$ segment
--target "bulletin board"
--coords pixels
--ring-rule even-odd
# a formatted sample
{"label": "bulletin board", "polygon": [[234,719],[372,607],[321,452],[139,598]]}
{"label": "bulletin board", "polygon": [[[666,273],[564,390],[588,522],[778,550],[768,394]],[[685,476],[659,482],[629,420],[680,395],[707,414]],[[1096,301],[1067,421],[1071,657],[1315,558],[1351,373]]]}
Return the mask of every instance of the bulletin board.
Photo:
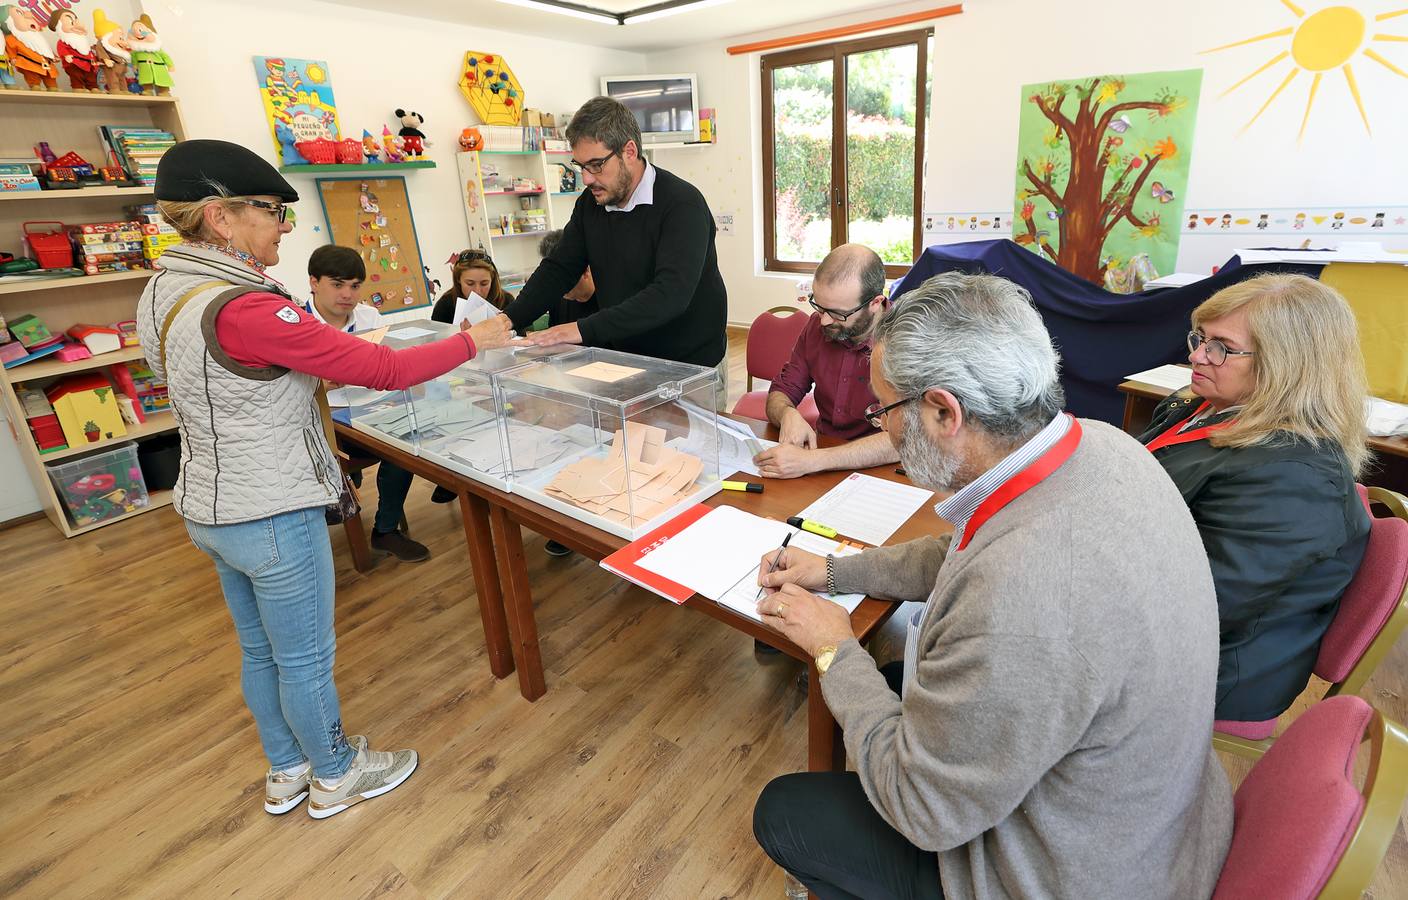
{"label": "bulletin board", "polygon": [[383,178],[320,178],[315,181],[332,242],[358,250],[366,264],[367,278],[362,291],[363,300],[386,314],[431,304],[404,176]]}

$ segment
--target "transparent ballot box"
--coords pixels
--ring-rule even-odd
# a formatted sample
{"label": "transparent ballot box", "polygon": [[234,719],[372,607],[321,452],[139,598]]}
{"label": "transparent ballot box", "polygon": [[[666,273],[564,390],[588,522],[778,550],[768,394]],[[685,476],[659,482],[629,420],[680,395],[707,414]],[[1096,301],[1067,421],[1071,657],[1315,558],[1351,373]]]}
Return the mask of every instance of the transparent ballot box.
{"label": "transparent ballot box", "polygon": [[500,376],[524,366],[559,354],[563,349],[525,346],[490,350],[416,389],[412,403],[420,456],[452,470],[505,491],[511,490],[513,476],[506,422],[497,401],[496,385]]}
{"label": "transparent ballot box", "polygon": [[[407,390],[381,391],[360,387],[348,386],[329,392],[328,398],[331,406],[347,406],[348,420],[353,427],[394,445],[411,454],[419,453],[419,424],[415,416],[415,403],[426,398],[427,385],[419,385]],[[376,331],[385,331],[378,340],[382,345],[395,349],[414,347],[453,335],[459,329],[455,326],[426,319],[420,319],[396,324]]]}
{"label": "transparent ballot box", "polygon": [[505,422],[504,437],[512,473],[513,492],[623,538],[633,539],[720,490],[718,418],[715,412],[719,380],[715,369],[593,348],[581,348],[538,360],[498,376],[499,401]]}

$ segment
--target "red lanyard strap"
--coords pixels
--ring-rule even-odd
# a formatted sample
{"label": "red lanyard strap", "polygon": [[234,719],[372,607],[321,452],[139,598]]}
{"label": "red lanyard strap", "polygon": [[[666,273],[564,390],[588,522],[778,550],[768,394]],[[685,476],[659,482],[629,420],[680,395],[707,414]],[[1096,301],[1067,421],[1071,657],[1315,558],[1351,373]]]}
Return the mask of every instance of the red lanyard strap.
{"label": "red lanyard strap", "polygon": [[1067,413],[1071,421],[1069,430],[1061,439],[1041,456],[1003,483],[979,505],[967,523],[957,549],[963,550],[984,523],[1010,502],[1043,480],[1063,464],[1073,454],[1081,439],[1082,431],[1079,421]]}
{"label": "red lanyard strap", "polygon": [[1210,407],[1206,401],[1196,409],[1192,415],[1174,425],[1148,443],[1146,447],[1151,453],[1164,447],[1203,440],[1216,430],[1230,426],[1235,419],[1196,428],[1185,432],[1180,430]]}

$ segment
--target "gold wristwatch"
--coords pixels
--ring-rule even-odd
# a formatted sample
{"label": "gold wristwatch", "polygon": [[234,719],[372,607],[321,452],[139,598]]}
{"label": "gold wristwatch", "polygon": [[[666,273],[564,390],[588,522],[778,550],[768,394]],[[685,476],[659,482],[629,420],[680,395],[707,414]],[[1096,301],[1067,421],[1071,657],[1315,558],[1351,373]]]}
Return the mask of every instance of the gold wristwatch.
{"label": "gold wristwatch", "polygon": [[819,676],[824,676],[834,661],[838,648],[834,643],[820,648],[815,658],[815,663]]}

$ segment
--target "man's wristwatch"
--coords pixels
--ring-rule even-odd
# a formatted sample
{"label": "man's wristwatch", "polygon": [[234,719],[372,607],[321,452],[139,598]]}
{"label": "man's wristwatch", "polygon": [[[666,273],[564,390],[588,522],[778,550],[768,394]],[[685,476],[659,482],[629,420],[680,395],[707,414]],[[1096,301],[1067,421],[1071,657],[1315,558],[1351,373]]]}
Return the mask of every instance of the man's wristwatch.
{"label": "man's wristwatch", "polygon": [[826,563],[826,589],[829,594],[837,594],[835,578],[835,557],[831,554],[827,554],[825,559]]}
{"label": "man's wristwatch", "polygon": [[834,643],[820,648],[815,658],[815,664],[819,675],[824,676],[833,662],[837,652],[838,647]]}

